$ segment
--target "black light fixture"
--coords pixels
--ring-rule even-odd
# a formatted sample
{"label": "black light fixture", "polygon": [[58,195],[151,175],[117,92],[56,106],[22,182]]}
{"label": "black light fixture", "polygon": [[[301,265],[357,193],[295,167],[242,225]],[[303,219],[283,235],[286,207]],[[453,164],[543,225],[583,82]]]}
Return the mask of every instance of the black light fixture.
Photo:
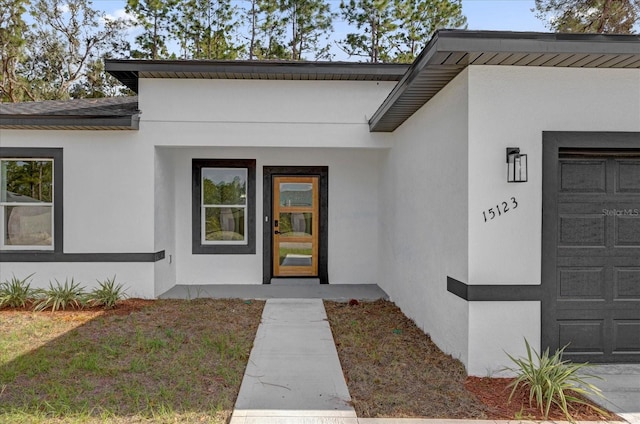
{"label": "black light fixture", "polygon": [[527,163],[527,154],[520,154],[520,148],[516,147],[506,147],[507,177],[507,182],[511,183],[528,182]]}

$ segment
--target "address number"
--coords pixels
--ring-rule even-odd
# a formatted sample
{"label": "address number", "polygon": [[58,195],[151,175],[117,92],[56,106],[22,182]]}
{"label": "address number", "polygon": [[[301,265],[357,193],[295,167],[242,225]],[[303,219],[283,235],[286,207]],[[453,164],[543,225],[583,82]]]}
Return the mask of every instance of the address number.
{"label": "address number", "polygon": [[496,218],[497,217],[501,216],[509,211],[518,207],[518,203],[515,197],[511,197],[509,201],[504,201],[498,204],[494,207],[489,208],[489,209],[482,212],[483,214],[484,222],[487,222]]}

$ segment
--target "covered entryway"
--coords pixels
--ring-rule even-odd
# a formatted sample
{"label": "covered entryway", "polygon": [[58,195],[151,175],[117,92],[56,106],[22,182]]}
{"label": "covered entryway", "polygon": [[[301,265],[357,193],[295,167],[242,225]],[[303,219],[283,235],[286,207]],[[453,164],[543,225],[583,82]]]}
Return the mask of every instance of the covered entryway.
{"label": "covered entryway", "polygon": [[628,362],[640,362],[640,133],[544,133],[543,187],[542,345],[553,350],[567,345],[566,358],[576,361],[621,363]]}

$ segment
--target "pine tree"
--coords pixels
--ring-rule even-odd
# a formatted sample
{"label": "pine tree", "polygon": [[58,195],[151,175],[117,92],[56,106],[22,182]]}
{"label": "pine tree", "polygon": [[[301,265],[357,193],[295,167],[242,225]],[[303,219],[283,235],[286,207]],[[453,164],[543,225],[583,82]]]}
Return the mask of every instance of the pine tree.
{"label": "pine tree", "polygon": [[348,33],[345,40],[341,41],[341,47],[351,56],[357,56],[366,57],[369,62],[384,62],[390,60],[393,47],[393,35],[397,28],[397,24],[394,18],[394,5],[392,0],[351,0],[347,1],[341,0],[340,7],[342,16],[350,25],[354,25],[359,32]]}
{"label": "pine tree", "polygon": [[622,33],[631,34],[638,30],[640,22],[640,0],[535,0],[536,10],[536,16],[546,22],[546,26],[552,31],[561,32],[596,33]]}
{"label": "pine tree", "polygon": [[461,0],[395,0],[394,8],[395,12],[395,17],[398,22],[397,32],[393,38],[396,50],[392,60],[398,62],[411,63],[438,29],[451,28],[458,28],[466,26],[466,19],[462,13],[462,7]]}
{"label": "pine tree", "polygon": [[258,34],[259,7],[258,2],[260,0],[246,0],[249,4],[249,6],[243,10],[242,17],[247,23],[248,29],[248,35],[246,38],[248,43],[247,46],[247,54],[249,60],[255,60],[255,52]]}
{"label": "pine tree", "polygon": [[131,52],[132,56],[136,58],[158,59],[170,57],[167,45],[169,37],[171,25],[175,20],[177,0],[127,0],[126,11],[134,16],[137,22],[143,29],[143,33],[136,37],[136,42],[139,48]]}
{"label": "pine tree", "polygon": [[279,0],[258,0],[258,7],[259,12],[257,26],[256,40],[254,43],[254,54],[256,58],[261,60],[280,59],[284,59],[288,57],[286,42],[286,31],[280,5]]}
{"label": "pine tree", "polygon": [[242,46],[235,43],[232,37],[236,23],[234,19],[236,15],[236,9],[231,4],[231,0],[185,0],[179,5],[180,14],[176,15],[172,31],[176,39],[180,40],[182,52],[181,56],[187,59],[236,59]]}
{"label": "pine tree", "polygon": [[290,39],[289,44],[291,52],[290,58],[293,60],[303,60],[307,54],[316,59],[329,59],[331,56],[330,51],[330,45],[328,41],[330,32],[333,28],[332,22],[335,14],[331,12],[329,4],[322,0],[282,0],[280,7],[284,17],[283,23],[289,25],[290,29]]}
{"label": "pine tree", "polygon": [[28,31],[28,26],[22,17],[25,12],[28,4],[28,0],[0,0],[0,52],[2,59],[2,79],[0,85],[0,101],[4,101],[15,102],[28,99],[30,94],[26,86],[26,81],[20,75],[21,64],[24,60],[25,56],[26,41],[25,38]]}
{"label": "pine tree", "polygon": [[341,44],[342,48],[350,55],[367,57],[370,62],[412,62],[432,36],[436,30],[444,28],[457,28],[466,26],[466,19],[462,13],[461,0],[348,0],[342,0],[340,6],[343,18],[358,31],[348,34]]}

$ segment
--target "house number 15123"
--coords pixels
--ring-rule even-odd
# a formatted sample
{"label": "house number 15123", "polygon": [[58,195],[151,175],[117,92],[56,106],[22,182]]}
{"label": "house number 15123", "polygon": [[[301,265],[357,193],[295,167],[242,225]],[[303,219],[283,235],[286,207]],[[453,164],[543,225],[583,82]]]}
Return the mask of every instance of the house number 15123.
{"label": "house number 15123", "polygon": [[509,201],[504,201],[498,204],[494,207],[489,208],[489,209],[482,212],[483,214],[484,222],[488,222],[488,221],[493,219],[506,213],[510,210],[518,208],[518,203],[515,197],[511,197]]}

